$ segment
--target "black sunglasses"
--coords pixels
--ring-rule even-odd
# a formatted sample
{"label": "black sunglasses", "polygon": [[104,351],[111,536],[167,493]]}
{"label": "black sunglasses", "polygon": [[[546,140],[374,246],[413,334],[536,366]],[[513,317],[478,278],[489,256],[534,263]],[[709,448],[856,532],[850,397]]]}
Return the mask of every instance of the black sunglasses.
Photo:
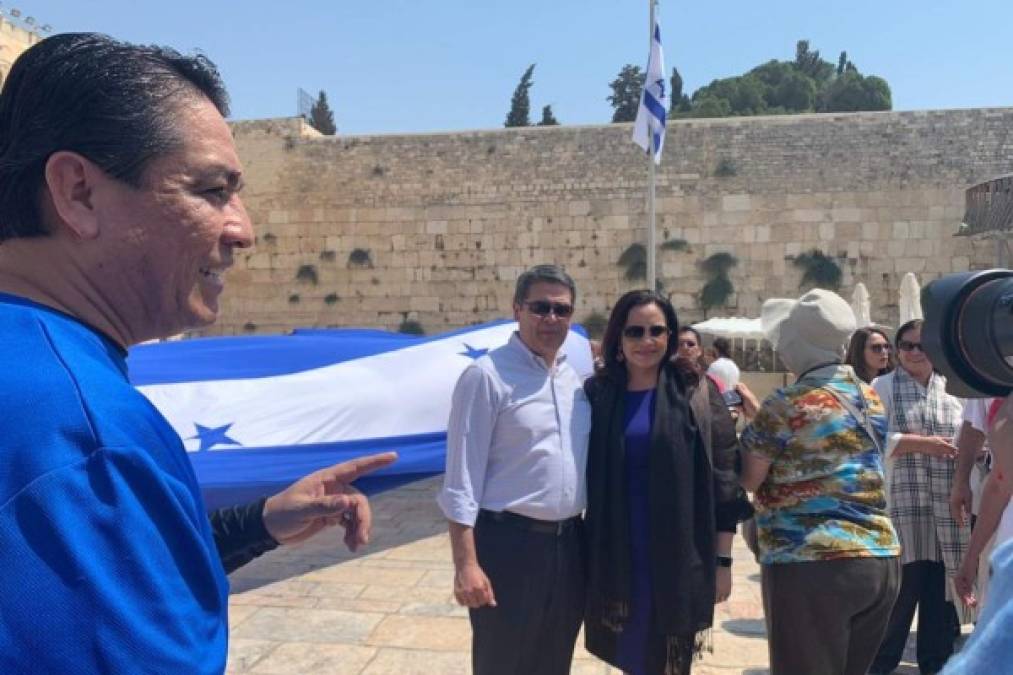
{"label": "black sunglasses", "polygon": [[892,347],[888,344],[881,343],[879,344],[871,344],[867,346],[875,353],[890,352]]}
{"label": "black sunglasses", "polygon": [[917,350],[924,353],[924,350],[921,343],[903,340],[898,343],[898,348],[902,351],[909,352]]}
{"label": "black sunglasses", "polygon": [[574,310],[572,305],[564,303],[554,303],[543,300],[537,300],[535,301],[527,301],[524,304],[532,314],[544,318],[552,314],[558,318],[563,319],[569,318],[572,314]]}
{"label": "black sunglasses", "polygon": [[646,333],[652,338],[659,338],[670,333],[669,327],[662,325],[653,325],[649,327],[638,325],[632,325],[624,328],[622,332],[623,336],[629,339],[642,339]]}

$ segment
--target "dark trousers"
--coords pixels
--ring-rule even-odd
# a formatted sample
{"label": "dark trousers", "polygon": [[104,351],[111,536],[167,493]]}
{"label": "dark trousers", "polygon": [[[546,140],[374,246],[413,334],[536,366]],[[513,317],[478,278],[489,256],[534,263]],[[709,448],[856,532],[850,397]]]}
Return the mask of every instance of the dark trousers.
{"label": "dark trousers", "polygon": [[872,662],[888,621],[900,584],[900,563],[897,557],[879,558],[870,557],[796,563],[761,565],[761,583],[772,675],[865,675]]}
{"label": "dark trousers", "polygon": [[584,577],[583,532],[580,522],[563,530],[560,534],[531,531],[518,522],[499,522],[480,516],[474,530],[478,561],[491,583],[497,606],[469,610],[473,632],[472,653],[473,674],[479,675],[565,675],[569,673],[576,639],[582,619],[584,606]]}
{"label": "dark trousers", "polygon": [[891,615],[887,630],[872,668],[873,672],[890,673],[897,667],[902,657],[916,607],[918,611],[917,645],[916,652],[919,668],[922,673],[934,673],[939,671],[953,652],[955,636],[953,626],[952,608],[945,598],[946,573],[943,563],[932,561],[917,561],[903,565],[901,590]]}

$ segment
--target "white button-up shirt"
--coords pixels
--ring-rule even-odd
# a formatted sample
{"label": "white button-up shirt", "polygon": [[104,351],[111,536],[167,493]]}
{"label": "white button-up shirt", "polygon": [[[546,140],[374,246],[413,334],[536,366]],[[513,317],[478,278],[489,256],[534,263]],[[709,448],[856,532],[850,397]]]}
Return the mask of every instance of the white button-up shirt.
{"label": "white button-up shirt", "polygon": [[445,482],[437,500],[447,519],[473,527],[480,509],[509,511],[540,520],[558,521],[580,514],[586,506],[585,475],[591,412],[579,375],[560,354],[551,368],[523,343],[516,332],[507,344],[474,361],[462,374],[454,390],[448,430]]}

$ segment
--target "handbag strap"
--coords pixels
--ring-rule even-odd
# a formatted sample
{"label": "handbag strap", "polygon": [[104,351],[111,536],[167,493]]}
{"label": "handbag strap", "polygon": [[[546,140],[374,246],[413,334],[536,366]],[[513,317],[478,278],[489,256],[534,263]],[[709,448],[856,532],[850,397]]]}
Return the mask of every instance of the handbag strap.
{"label": "handbag strap", "polygon": [[863,401],[861,410],[850,400],[832,387],[826,386],[820,387],[835,397],[838,401],[859,423],[870,437],[882,457],[884,454],[884,449],[880,440],[879,436],[875,430],[867,414],[868,405],[861,387],[861,383],[855,382],[859,398]]}

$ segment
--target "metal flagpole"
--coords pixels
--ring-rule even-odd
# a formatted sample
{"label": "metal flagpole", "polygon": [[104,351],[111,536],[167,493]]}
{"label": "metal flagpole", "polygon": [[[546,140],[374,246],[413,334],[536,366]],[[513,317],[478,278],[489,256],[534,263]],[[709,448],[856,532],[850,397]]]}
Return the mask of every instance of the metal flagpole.
{"label": "metal flagpole", "polygon": [[[648,290],[655,290],[657,277],[656,270],[656,235],[655,212],[655,160],[654,135],[648,132],[648,141],[650,151],[646,154],[649,166],[648,217],[647,244],[646,249]],[[649,55],[653,47],[653,40],[655,20],[655,7],[657,0],[649,0],[650,9],[649,40]],[[646,77],[644,86],[647,87]]]}

